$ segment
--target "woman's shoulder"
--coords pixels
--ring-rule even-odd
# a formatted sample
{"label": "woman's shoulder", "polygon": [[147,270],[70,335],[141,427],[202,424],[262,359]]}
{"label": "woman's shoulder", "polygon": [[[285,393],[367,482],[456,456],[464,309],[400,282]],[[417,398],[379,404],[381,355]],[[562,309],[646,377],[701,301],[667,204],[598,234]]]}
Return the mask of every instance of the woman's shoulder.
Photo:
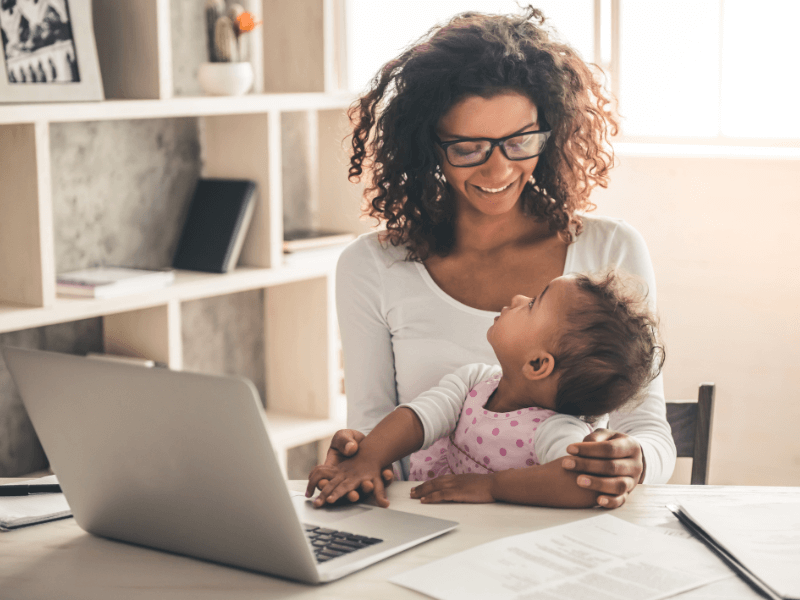
{"label": "woman's shoulder", "polygon": [[595,215],[581,215],[583,229],[569,249],[565,272],[600,272],[612,267],[619,267],[634,275],[643,277],[649,281],[653,275],[649,252],[644,238],[634,227],[622,219]]}
{"label": "woman's shoulder", "polygon": [[379,261],[388,265],[398,260],[405,260],[407,249],[403,246],[395,246],[389,241],[384,239],[383,231],[371,231],[367,233],[363,233],[354,240],[348,244],[342,252],[342,256],[346,255],[355,258],[367,258]]}
{"label": "woman's shoulder", "polygon": [[355,265],[370,262],[386,268],[399,261],[404,261],[406,256],[406,249],[402,246],[395,246],[383,238],[381,231],[372,231],[361,235],[345,247],[340,256],[339,265]]}
{"label": "woman's shoulder", "polygon": [[613,244],[638,244],[643,242],[643,237],[634,227],[622,219],[600,215],[580,214],[583,225],[583,231],[577,236],[576,241],[595,246],[607,246]]}
{"label": "woman's shoulder", "polygon": [[614,263],[629,255],[642,256],[647,256],[649,261],[649,255],[644,237],[633,226],[622,219],[604,216],[582,214],[581,218],[583,225],[583,230],[575,239],[573,252],[576,257],[591,257],[595,260],[600,260],[604,263],[610,262]]}

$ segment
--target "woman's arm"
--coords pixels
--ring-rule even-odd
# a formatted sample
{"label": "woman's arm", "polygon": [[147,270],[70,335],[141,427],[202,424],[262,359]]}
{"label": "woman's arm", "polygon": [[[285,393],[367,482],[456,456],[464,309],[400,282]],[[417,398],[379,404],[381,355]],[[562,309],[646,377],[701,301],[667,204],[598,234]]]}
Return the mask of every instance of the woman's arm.
{"label": "woman's arm", "polygon": [[369,236],[362,236],[345,248],[337,262],[335,291],[337,314],[344,358],[345,387],[347,396],[347,418],[348,428],[367,433],[397,406],[397,394],[395,381],[394,360],[390,329],[384,314],[381,292],[384,288],[380,269]]}
{"label": "woman's arm", "polygon": [[[358,445],[379,421],[397,406],[393,351],[390,330],[382,309],[381,291],[384,287],[369,236],[361,236],[345,248],[338,259],[336,271],[336,306],[344,360],[344,375],[347,398],[347,413],[348,429],[339,430],[334,434],[324,465],[334,467],[358,452]],[[390,483],[394,475],[390,465],[382,471],[384,481]],[[354,502],[360,499],[358,491],[351,491],[347,498]],[[373,491],[371,483],[366,483],[360,491],[367,494]],[[318,482],[323,486],[329,483],[324,479]],[[307,495],[313,493],[310,486]]]}
{"label": "woman's arm", "polygon": [[[583,441],[568,448],[568,452],[574,456],[563,460],[564,467],[583,474],[578,482],[588,480],[588,488],[601,493],[600,504],[612,508],[623,504],[627,495],[639,482],[662,483],[668,480],[674,468],[676,452],[670,428],[667,422],[662,379],[661,374],[648,387],[644,402],[632,411],[617,411],[610,415],[609,429],[592,431]],[[593,240],[586,240],[586,259],[602,257],[602,263],[579,265],[598,269],[616,267],[640,279],[646,287],[648,302],[653,310],[656,306],[656,288],[655,275],[645,241],[635,229],[623,221],[615,221],[612,231],[598,230]]]}

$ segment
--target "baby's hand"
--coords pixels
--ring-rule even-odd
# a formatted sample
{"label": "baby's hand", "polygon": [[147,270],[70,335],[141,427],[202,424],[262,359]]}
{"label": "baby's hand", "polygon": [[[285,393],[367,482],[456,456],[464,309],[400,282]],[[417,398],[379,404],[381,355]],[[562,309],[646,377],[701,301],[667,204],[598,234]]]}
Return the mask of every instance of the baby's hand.
{"label": "baby's hand", "polygon": [[[356,489],[360,487],[366,490],[373,489],[377,504],[382,507],[390,505],[385,493],[384,485],[381,473],[383,467],[360,454],[343,461],[335,467],[322,465],[315,467],[309,477],[308,490],[312,491],[321,484],[321,492],[314,501],[314,506],[319,507],[326,503],[331,504],[346,496],[352,501],[358,500],[358,493]],[[323,480],[327,480],[326,484]]]}
{"label": "baby's hand", "polygon": [[411,489],[410,498],[419,499],[422,503],[458,502],[463,503],[490,503],[496,501],[491,492],[492,482],[492,474],[460,474],[456,475],[444,475],[425,482]]}
{"label": "baby's hand", "polygon": [[[331,478],[339,472],[338,466],[332,466],[324,465],[318,465],[311,471],[305,495],[308,499],[313,495],[317,488],[322,489],[327,486]],[[347,499],[353,503],[360,501],[360,496],[358,491],[354,490],[347,493]],[[314,505],[318,507],[324,505],[324,499],[320,494],[314,502]]]}

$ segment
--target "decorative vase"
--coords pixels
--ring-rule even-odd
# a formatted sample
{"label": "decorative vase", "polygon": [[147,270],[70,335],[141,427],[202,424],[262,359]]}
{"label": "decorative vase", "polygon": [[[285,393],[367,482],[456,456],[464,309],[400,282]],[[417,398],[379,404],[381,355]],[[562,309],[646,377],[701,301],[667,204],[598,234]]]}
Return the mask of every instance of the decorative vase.
{"label": "decorative vase", "polygon": [[198,72],[198,81],[205,94],[223,96],[237,96],[242,95],[249,91],[253,84],[254,78],[254,73],[251,63],[247,62],[205,62],[200,65]]}

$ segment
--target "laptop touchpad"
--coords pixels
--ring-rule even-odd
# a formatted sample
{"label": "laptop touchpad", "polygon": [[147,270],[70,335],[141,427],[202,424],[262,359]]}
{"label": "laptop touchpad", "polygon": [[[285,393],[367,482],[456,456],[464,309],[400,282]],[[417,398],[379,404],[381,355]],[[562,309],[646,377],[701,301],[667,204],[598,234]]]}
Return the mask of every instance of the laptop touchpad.
{"label": "laptop touchpad", "polygon": [[330,524],[340,520],[356,516],[364,513],[373,510],[373,507],[365,506],[360,504],[335,506],[320,508],[313,508],[311,500],[304,497],[293,496],[292,499],[301,521],[318,525]]}

